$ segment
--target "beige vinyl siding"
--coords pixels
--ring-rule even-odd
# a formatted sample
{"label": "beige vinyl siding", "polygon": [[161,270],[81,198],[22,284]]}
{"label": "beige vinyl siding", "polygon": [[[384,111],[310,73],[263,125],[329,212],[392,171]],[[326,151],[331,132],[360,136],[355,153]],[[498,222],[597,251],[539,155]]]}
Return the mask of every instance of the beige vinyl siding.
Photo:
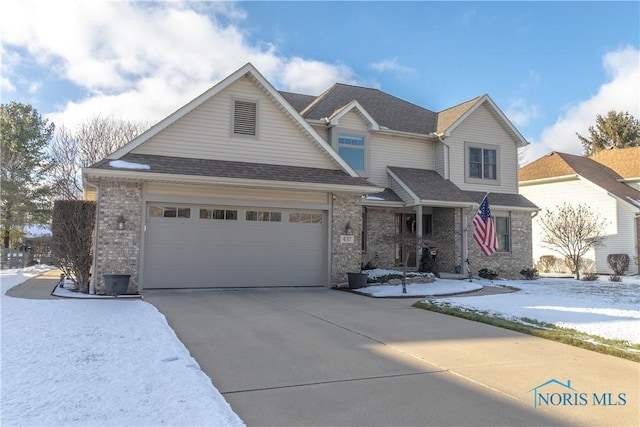
{"label": "beige vinyl siding", "polygon": [[445,174],[446,151],[446,147],[441,143],[436,143],[434,150],[435,154],[434,163],[435,161],[434,169],[442,176],[447,178]]}
{"label": "beige vinyl siding", "polygon": [[571,181],[534,185],[522,185],[519,193],[541,208],[539,215],[532,220],[532,237],[533,261],[537,262],[542,255],[553,255],[557,257],[562,257],[558,253],[544,246],[542,242],[543,232],[539,221],[544,215],[546,210],[553,210],[565,203],[573,205],[587,205],[593,213],[604,219],[608,222],[605,232],[607,236],[605,246],[588,252],[585,258],[595,260],[598,273],[606,273],[610,272],[606,259],[607,255],[611,253],[628,253],[631,258],[635,248],[634,220],[632,210],[612,197],[608,195],[606,191],[585,180],[576,179]]}
{"label": "beige vinyl siding", "polygon": [[[517,179],[518,159],[516,143],[510,137],[506,131],[493,116],[485,105],[479,107],[459,125],[455,128],[450,136],[445,140],[450,149],[450,180],[462,189],[472,191],[484,191],[504,193],[517,193],[518,189]],[[499,147],[499,158],[498,173],[499,185],[488,185],[465,182],[465,164],[466,160],[465,143],[493,145]]]}
{"label": "beige vinyl siding", "polygon": [[312,124],[312,128],[327,142],[329,142],[329,134],[327,126],[324,125]]}
{"label": "beige vinyl siding", "polygon": [[377,133],[373,133],[370,139],[370,171],[369,178],[375,185],[387,187],[389,179],[387,173],[387,167],[391,166],[422,169],[433,170],[435,165],[435,149],[433,143],[422,140]]}
{"label": "beige vinyl siding", "polygon": [[270,206],[286,208],[305,207],[315,209],[327,209],[329,205],[328,193],[316,192],[264,190],[208,186],[193,186],[176,184],[154,183],[147,183],[145,197],[147,201],[158,201],[178,203],[203,203],[240,206],[253,206],[257,204],[269,204]]}
{"label": "beige vinyl siding", "polygon": [[356,130],[363,132],[369,132],[369,123],[365,120],[363,116],[354,110],[351,110],[339,119],[339,128],[346,128]]}
{"label": "beige vinyl siding", "polygon": [[[290,165],[331,169],[339,168],[320,147],[310,140],[308,136],[253,83],[247,79],[240,79],[168,127],[134,150],[133,153],[246,162]],[[232,117],[233,103],[236,99],[244,101],[254,101],[258,103],[258,126],[257,136],[232,136]]]}

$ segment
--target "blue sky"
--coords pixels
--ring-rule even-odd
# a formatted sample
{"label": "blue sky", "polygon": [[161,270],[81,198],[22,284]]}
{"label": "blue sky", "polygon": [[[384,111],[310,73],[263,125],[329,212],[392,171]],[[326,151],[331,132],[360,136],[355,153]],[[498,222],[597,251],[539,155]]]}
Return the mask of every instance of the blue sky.
{"label": "blue sky", "polygon": [[318,95],[336,81],[374,87],[437,112],[487,92],[532,144],[526,154],[528,162],[553,150],[581,154],[582,148],[574,132],[585,134],[597,115],[615,108],[640,117],[640,2],[158,2],[38,1],[4,0],[0,12],[1,68],[0,87],[3,104],[12,100],[30,103],[58,126],[71,127],[96,114],[156,122],[244,64],[251,61],[278,89]]}

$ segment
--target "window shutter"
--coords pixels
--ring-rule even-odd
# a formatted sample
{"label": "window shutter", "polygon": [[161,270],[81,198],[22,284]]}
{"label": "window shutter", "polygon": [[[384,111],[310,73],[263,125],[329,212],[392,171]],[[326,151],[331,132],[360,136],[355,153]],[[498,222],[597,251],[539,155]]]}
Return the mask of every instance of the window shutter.
{"label": "window shutter", "polygon": [[234,104],[234,134],[249,135],[256,135],[257,103],[236,100]]}

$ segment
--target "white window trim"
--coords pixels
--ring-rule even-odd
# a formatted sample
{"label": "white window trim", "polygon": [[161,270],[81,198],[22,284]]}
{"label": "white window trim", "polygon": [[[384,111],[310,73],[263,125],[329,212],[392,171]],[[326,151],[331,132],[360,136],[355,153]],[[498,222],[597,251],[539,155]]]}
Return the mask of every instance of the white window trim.
{"label": "white window trim", "polygon": [[[259,139],[260,119],[260,104],[258,100],[244,98],[240,98],[232,97],[230,100],[230,135],[233,137],[247,138],[254,139]],[[237,101],[255,104],[256,106],[255,131],[255,135],[243,134],[239,133],[235,133],[235,106]]]}
{"label": "white window trim", "polygon": [[496,253],[501,254],[509,254],[512,252],[513,244],[513,237],[512,220],[510,212],[501,212],[492,215],[494,222],[496,233],[498,232],[497,223],[497,218],[506,218],[507,222],[509,241],[508,247],[506,250],[498,249]]}
{"label": "white window trim", "polygon": [[[498,145],[477,143],[465,142],[464,151],[465,182],[471,184],[477,184],[497,186],[501,186],[501,159],[500,146]],[[496,150],[496,180],[481,178],[470,177],[470,156],[469,154],[470,148],[475,148],[485,150]]]}
{"label": "white window trim", "polygon": [[332,146],[339,155],[339,145],[338,141],[340,136],[346,137],[363,138],[364,144],[363,148],[364,156],[364,170],[358,170],[354,167],[350,165],[361,177],[368,177],[370,170],[370,142],[368,136],[357,130],[352,130],[336,127],[331,129],[331,140]]}

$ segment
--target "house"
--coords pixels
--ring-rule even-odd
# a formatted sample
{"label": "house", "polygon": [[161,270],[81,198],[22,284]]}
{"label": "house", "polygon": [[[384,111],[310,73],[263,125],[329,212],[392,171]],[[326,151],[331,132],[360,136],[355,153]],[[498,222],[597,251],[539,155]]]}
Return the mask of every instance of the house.
{"label": "house", "polygon": [[[544,156],[521,168],[519,172],[520,192],[542,209],[552,210],[563,203],[588,205],[593,212],[608,222],[605,232],[606,238],[604,246],[597,248],[587,253],[586,258],[593,260],[598,273],[607,274],[612,273],[607,261],[608,254],[627,254],[630,258],[629,274],[637,274],[640,242],[640,146],[621,149],[617,148],[604,150],[589,157],[585,157],[556,152]],[[542,230],[538,221],[533,221],[533,254],[535,261],[544,255],[558,255],[542,243]]]}
{"label": "house", "polygon": [[[277,91],[251,64],[247,64],[100,162],[82,170],[86,198],[97,201],[97,219],[93,270],[97,288],[101,290],[103,274],[131,274],[131,289],[197,287],[288,286],[330,286],[346,282],[346,272],[359,271],[362,263],[375,259],[378,267],[394,267],[402,260],[402,248],[394,245],[394,236],[428,236],[437,242],[437,263],[440,271],[459,272],[468,258],[474,270],[491,267],[505,277],[514,276],[531,262],[531,216],[538,208],[517,192],[517,149],[528,143],[486,94],[437,114],[376,89],[337,84],[318,96]],[[497,226],[501,248],[491,256],[483,257],[471,238],[470,221],[487,192]],[[416,267],[420,253],[411,253],[411,264]]]}

